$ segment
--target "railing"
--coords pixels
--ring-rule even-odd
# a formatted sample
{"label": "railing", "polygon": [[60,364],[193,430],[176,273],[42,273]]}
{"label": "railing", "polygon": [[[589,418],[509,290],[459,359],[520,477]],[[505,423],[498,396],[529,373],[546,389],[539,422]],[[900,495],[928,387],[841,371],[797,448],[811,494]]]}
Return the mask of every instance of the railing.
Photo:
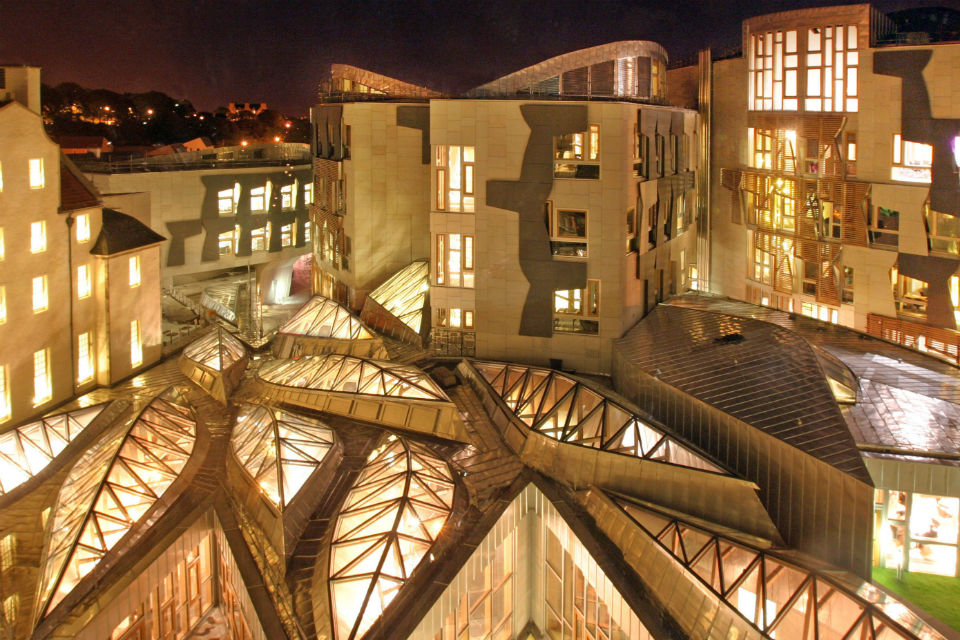
{"label": "railing", "polygon": [[939,357],[960,366],[960,332],[948,329],[928,325],[898,318],[892,318],[868,313],[867,320],[867,333],[894,343]]}
{"label": "railing", "polygon": [[308,145],[296,143],[274,144],[252,145],[245,147],[224,147],[154,156],[139,154],[124,156],[117,154],[105,154],[103,158],[83,157],[74,156],[73,161],[81,171],[96,173],[123,173],[190,170],[220,168],[234,168],[268,166],[282,166],[288,164],[311,164],[312,156]]}

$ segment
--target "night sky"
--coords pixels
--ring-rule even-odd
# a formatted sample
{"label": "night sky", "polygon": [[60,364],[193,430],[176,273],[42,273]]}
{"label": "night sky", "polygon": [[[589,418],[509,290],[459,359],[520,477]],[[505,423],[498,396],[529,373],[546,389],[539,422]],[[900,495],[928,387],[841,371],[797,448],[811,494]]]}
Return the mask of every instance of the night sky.
{"label": "night sky", "polygon": [[[417,0],[256,1],[250,0],[0,0],[0,63],[41,65],[45,84],[73,81],[83,86],[125,92],[156,90],[191,100],[198,109],[211,110],[232,101],[261,101],[290,115],[302,115],[315,100],[316,88],[331,62],[342,62],[445,91],[462,91],[518,69],[562,53],[615,40],[648,39],[661,43],[673,58],[685,58],[709,43],[716,53],[739,45],[741,19],[755,15],[807,6],[849,4],[832,0],[756,0],[647,2],[635,0],[593,0],[538,2],[515,0],[479,0],[472,2]],[[957,6],[948,0],[883,0],[874,4],[883,11],[930,5]]]}

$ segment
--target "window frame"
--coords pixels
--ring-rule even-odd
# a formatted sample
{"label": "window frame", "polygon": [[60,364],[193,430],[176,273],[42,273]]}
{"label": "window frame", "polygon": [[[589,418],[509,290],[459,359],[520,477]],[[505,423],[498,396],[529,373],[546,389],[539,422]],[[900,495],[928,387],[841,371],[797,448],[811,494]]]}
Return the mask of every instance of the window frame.
{"label": "window frame", "polygon": [[[554,259],[580,261],[589,259],[589,210],[566,208],[554,208],[553,200],[546,200],[544,207],[551,254]],[[562,232],[560,223],[561,213],[570,214],[583,214],[583,235],[569,235]],[[582,255],[558,253],[559,245],[565,245],[569,246],[582,245]]]}
{"label": "window frame", "polygon": [[[553,331],[559,333],[570,333],[582,335],[599,335],[599,319],[601,311],[601,283],[599,279],[587,278],[586,288],[569,290],[554,290],[553,295]],[[561,310],[558,306],[558,301],[564,292],[568,293],[568,299],[579,303],[578,307],[570,310]]]}
{"label": "window frame", "polygon": [[140,367],[143,363],[143,348],[140,322],[139,318],[131,321],[130,326],[130,363],[133,368]]}
{"label": "window frame", "polygon": [[[436,145],[434,153],[434,174],[435,184],[434,205],[436,210],[451,213],[476,213],[476,145]],[[452,162],[454,149],[456,149],[458,169],[456,177]]]}
{"label": "window frame", "polygon": [[49,292],[47,275],[45,274],[39,276],[35,276],[32,280],[32,306],[34,314],[41,313],[47,311],[49,307]]}
{"label": "window frame", "polygon": [[51,374],[50,357],[50,350],[46,347],[34,352],[33,356],[34,372],[34,387],[33,406],[38,407],[50,401],[53,395]]}
{"label": "window frame", "polygon": [[88,299],[92,294],[92,284],[91,271],[89,265],[85,264],[77,266],[77,294],[78,300]]}
{"label": "window frame", "polygon": [[95,367],[92,348],[91,333],[88,331],[77,335],[77,384],[83,384],[92,380],[95,375]]}
{"label": "window frame", "polygon": [[[555,179],[600,179],[601,167],[601,161],[600,124],[589,124],[586,130],[553,137],[553,173]],[[564,143],[565,139],[573,137],[570,146]]]}
{"label": "window frame", "polygon": [[47,249],[47,242],[46,221],[35,221],[30,223],[30,254],[44,253]]}
{"label": "window frame", "polygon": [[[445,233],[436,235],[434,242],[434,254],[433,261],[435,273],[434,280],[437,286],[475,289],[475,249],[474,236],[470,234]],[[459,254],[459,271],[455,274],[452,269],[455,252]],[[460,247],[454,248],[452,240],[456,236]],[[453,283],[454,276],[457,276],[457,283]]]}
{"label": "window frame", "polygon": [[28,161],[28,182],[30,190],[39,190],[45,188],[45,175],[44,158],[30,158]]}
{"label": "window frame", "polygon": [[76,217],[76,239],[77,243],[82,244],[88,242],[91,238],[90,214],[81,214]]}
{"label": "window frame", "polygon": [[142,282],[141,265],[140,257],[138,254],[134,256],[130,256],[128,260],[128,282],[130,288],[135,288],[140,286]]}

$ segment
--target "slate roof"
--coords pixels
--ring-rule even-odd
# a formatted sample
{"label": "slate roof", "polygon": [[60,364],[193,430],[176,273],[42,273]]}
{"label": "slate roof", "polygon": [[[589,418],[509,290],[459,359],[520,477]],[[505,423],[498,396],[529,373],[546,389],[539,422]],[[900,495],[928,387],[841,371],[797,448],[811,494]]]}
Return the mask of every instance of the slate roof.
{"label": "slate roof", "polygon": [[101,202],[99,194],[94,185],[84,178],[77,167],[61,153],[60,160],[60,178],[61,204],[60,211],[65,212],[85,208],[99,206]]}
{"label": "slate roof", "polygon": [[616,342],[616,348],[635,366],[665,383],[708,404],[865,482],[871,482],[859,451],[829,386],[816,352],[800,335],[769,322],[667,303],[659,305],[621,339]]}
{"label": "slate roof", "polygon": [[90,252],[93,255],[112,255],[133,249],[150,245],[167,240],[166,238],[157,233],[133,217],[112,209],[104,208],[103,213],[101,230]]}

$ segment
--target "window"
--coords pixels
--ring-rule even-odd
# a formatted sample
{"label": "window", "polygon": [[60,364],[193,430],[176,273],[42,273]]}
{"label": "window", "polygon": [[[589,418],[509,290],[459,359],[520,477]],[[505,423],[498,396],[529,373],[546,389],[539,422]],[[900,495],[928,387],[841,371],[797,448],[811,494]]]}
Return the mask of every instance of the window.
{"label": "window", "polygon": [[138,320],[132,320],[130,326],[130,330],[131,334],[130,339],[130,356],[131,366],[136,367],[142,364],[143,358],[141,338],[140,321]]}
{"label": "window", "polygon": [[12,411],[9,383],[9,370],[7,365],[0,365],[0,423],[10,419]]}
{"label": "window", "polygon": [[311,222],[308,220],[303,222],[303,238],[305,243],[311,241]]}
{"label": "window", "polygon": [[227,231],[218,234],[218,251],[219,255],[225,255],[233,253],[234,249],[235,230],[233,231]]}
{"label": "window", "polygon": [[313,183],[307,183],[303,185],[304,200],[304,204],[313,204]]}
{"label": "window", "polygon": [[821,238],[828,239],[840,239],[842,235],[842,221],[841,208],[836,206],[831,202],[827,200],[818,201],[820,213],[820,223],[819,228]]}
{"label": "window", "polygon": [[559,178],[594,179],[600,178],[599,149],[599,125],[590,125],[587,131],[554,137],[554,177]]}
{"label": "window", "polygon": [[809,295],[816,295],[817,291],[817,285],[820,265],[814,261],[803,261],[803,270],[802,293]]}
{"label": "window", "polygon": [[820,320],[825,322],[838,323],[838,310],[826,306],[808,302],[801,302],[801,314],[805,316]]}
{"label": "window", "polygon": [[140,256],[133,256],[129,258],[129,287],[138,287],[141,283]]}
{"label": "window", "polygon": [[77,293],[78,299],[83,299],[88,298],[91,294],[91,275],[88,265],[79,265],[77,271]]}
{"label": "window", "polygon": [[43,158],[37,158],[28,160],[29,168],[29,187],[32,189],[42,189],[45,184],[45,178]]}
{"label": "window", "polygon": [[444,286],[474,288],[474,279],[473,236],[458,234],[438,234],[436,241],[435,268],[437,285]]}
{"label": "window", "polygon": [[677,135],[670,133],[670,146],[671,156],[670,161],[671,173],[674,174],[678,173],[679,169],[679,157],[680,153],[679,146],[679,138]]}
{"label": "window", "polygon": [[665,140],[663,136],[658,133],[655,136],[655,150],[656,174],[659,178],[664,176],[665,158]]}
{"label": "window", "polygon": [[38,253],[46,251],[47,246],[46,229],[45,221],[31,222],[30,248],[31,253]]}
{"label": "window", "polygon": [[91,236],[90,218],[89,214],[82,214],[77,216],[76,221],[76,239],[78,243],[83,243],[89,241]]}
{"label": "window", "polygon": [[250,192],[250,208],[252,212],[262,212],[266,211],[267,201],[268,196],[266,187],[258,187],[252,189]]}
{"label": "window", "polygon": [[841,111],[854,112],[858,111],[858,29],[855,25],[806,29],[807,44],[805,60],[806,70],[806,92],[804,107],[806,111]]}
{"label": "window", "polygon": [[880,207],[871,208],[868,233],[871,244],[896,248],[898,247],[899,237],[899,211]]}
{"label": "window", "polygon": [[3,227],[0,227],[0,261],[4,260],[5,256],[5,248],[4,231]]}
{"label": "window", "polygon": [[[891,179],[902,182],[925,183],[930,183],[932,174],[933,146],[904,140],[900,134],[893,134],[893,154],[891,172]],[[960,136],[953,139],[953,148],[955,156],[960,148]]]}
{"label": "window", "polygon": [[6,290],[4,285],[0,285],[0,324],[4,324],[7,319]]}
{"label": "window", "polygon": [[2,163],[0,163],[0,192],[4,191],[3,190],[3,180],[2,167]]}
{"label": "window", "polygon": [[924,211],[928,233],[928,241],[929,249],[934,252],[949,254],[955,256],[960,254],[960,218],[932,210],[927,201],[924,205]]}
{"label": "window", "polygon": [[634,175],[638,177],[648,178],[649,174],[649,137],[646,135],[637,131],[635,132],[634,169]]}
{"label": "window", "polygon": [[91,348],[91,336],[89,332],[85,332],[78,336],[78,363],[77,367],[78,373],[78,383],[83,383],[93,378],[94,370]]}
{"label": "window", "polygon": [[293,245],[293,224],[290,224],[281,226],[281,247],[289,247]]}
{"label": "window", "polygon": [[5,571],[11,568],[14,564],[16,560],[16,536],[13,534],[9,534],[0,539],[0,569]]}
{"label": "window", "polygon": [[281,208],[284,210],[290,210],[295,208],[296,200],[295,184],[289,184],[281,187],[280,191],[281,197]]}
{"label": "window", "polygon": [[851,304],[854,302],[854,267],[844,266],[843,269],[842,295],[841,299],[842,303]]}
{"label": "window", "polygon": [[251,230],[251,251],[265,251],[267,246],[266,241],[266,227],[258,227]]}
{"label": "window", "polygon": [[896,265],[891,271],[891,281],[897,313],[926,317],[928,289],[928,283],[900,274]]}
{"label": "window", "polygon": [[437,327],[461,328],[474,329],[474,311],[456,308],[449,309],[437,308]]}
{"label": "window", "polygon": [[599,296],[600,284],[599,280],[588,280],[586,289],[568,290],[558,290],[554,292],[554,316],[553,327],[554,331],[575,333],[598,334],[599,321],[588,319],[599,316],[600,301]]}
{"label": "window", "polygon": [[228,216],[236,214],[239,201],[240,189],[240,185],[236,182],[233,188],[218,191],[218,213],[222,216]]}
{"label": "window", "polygon": [[52,396],[52,390],[49,363],[49,349],[42,349],[35,352],[33,357],[34,365],[34,396],[33,403],[35,407],[47,402]]}
{"label": "window", "polygon": [[436,171],[436,209],[442,211],[473,213],[475,209],[475,147],[469,146],[457,146],[437,145],[435,159]]}
{"label": "window", "polygon": [[798,32],[793,30],[753,34],[749,59],[749,104],[751,109],[764,111],[777,110],[796,111],[798,107]]}
{"label": "window", "polygon": [[33,310],[35,314],[47,310],[48,306],[48,296],[47,275],[34,277],[32,281],[32,294]]}
{"label": "window", "polygon": [[546,201],[545,206],[546,223],[550,237],[551,253],[555,256],[561,257],[584,258],[588,257],[587,223],[587,211],[559,209],[554,213],[552,201]]}

